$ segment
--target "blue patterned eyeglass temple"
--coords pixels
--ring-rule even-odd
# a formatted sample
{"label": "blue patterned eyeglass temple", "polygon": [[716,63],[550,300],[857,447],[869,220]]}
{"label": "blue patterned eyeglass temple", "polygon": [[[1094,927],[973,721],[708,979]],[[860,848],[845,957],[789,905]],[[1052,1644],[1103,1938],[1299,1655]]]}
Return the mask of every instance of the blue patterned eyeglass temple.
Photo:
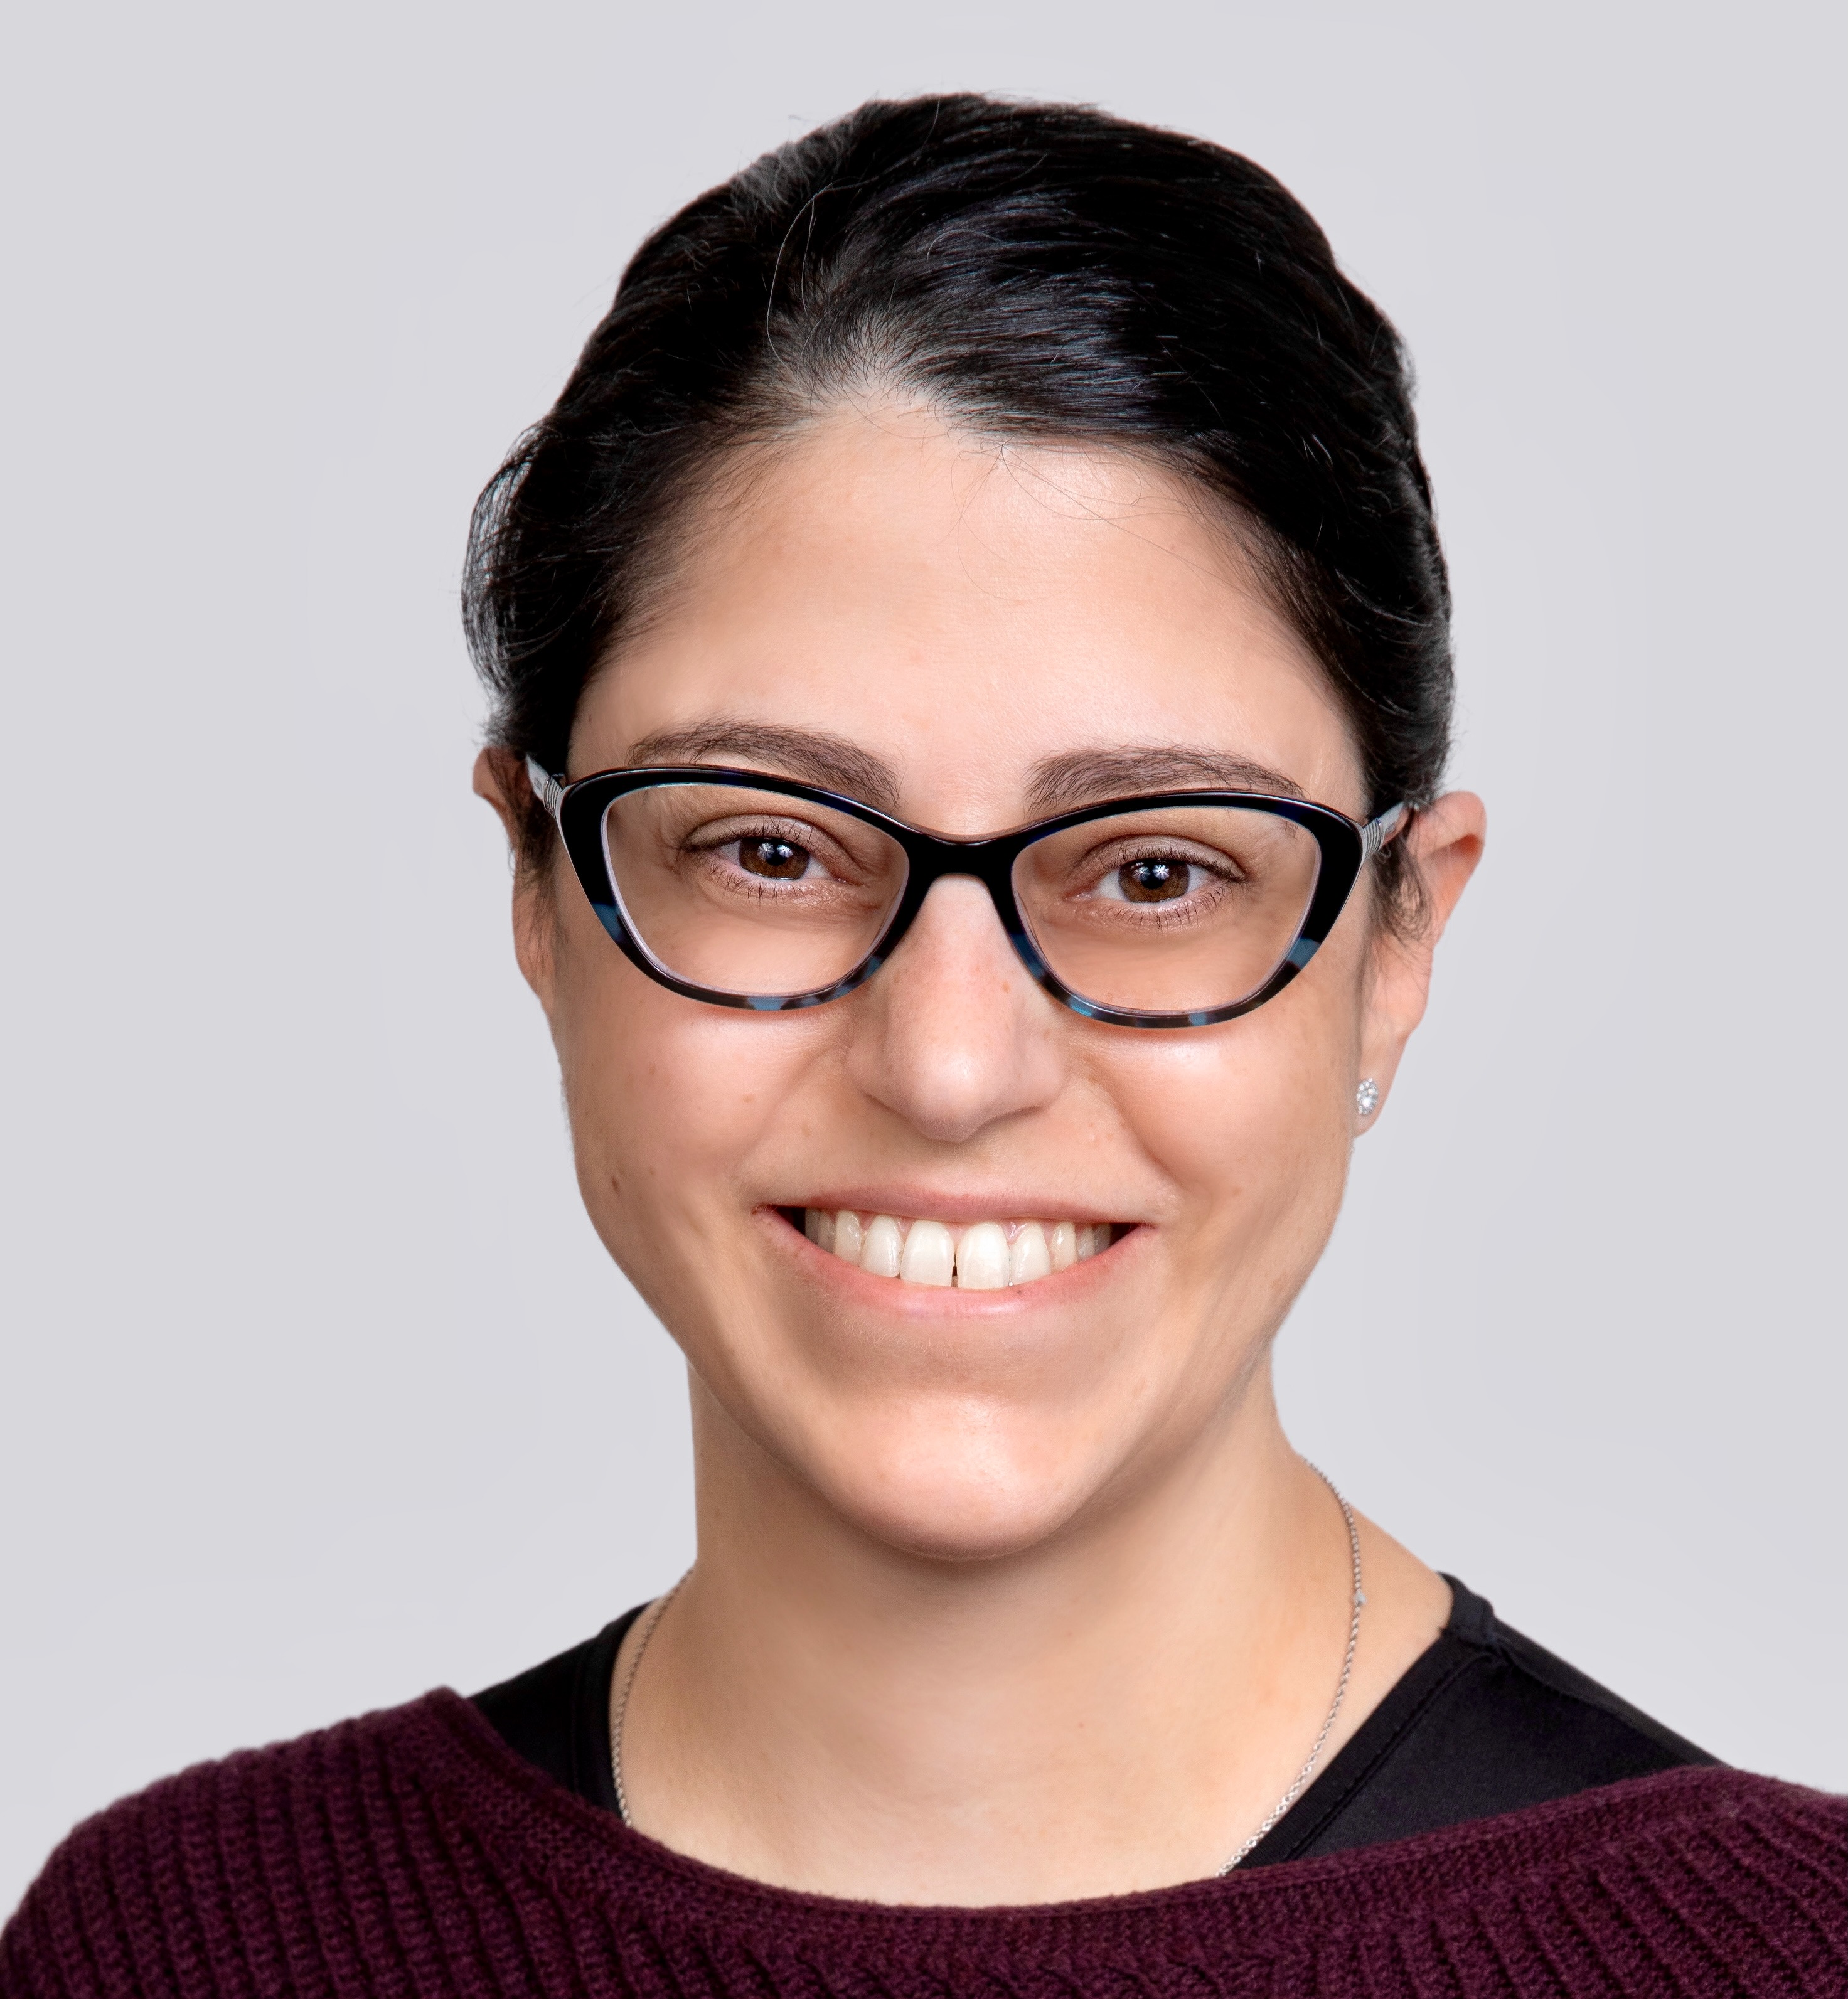
{"label": "blue patterned eyeglass temple", "polygon": [[1274,997],[1309,961],[1330,933],[1364,866],[1409,823],[1412,809],[1397,804],[1365,823],[1299,798],[1233,790],[1186,790],[1113,798],[984,839],[946,839],[830,790],[756,771],[697,764],[609,769],[571,781],[526,760],[534,795],[557,825],[582,891],[609,936],[640,970],[669,990],[704,1003],[770,1012],[808,1008],[846,996],[872,978],[897,949],[938,880],[961,875],[982,883],[1018,960],[1049,996],[1086,1018],[1133,1028],[1200,1027],[1237,1017]]}

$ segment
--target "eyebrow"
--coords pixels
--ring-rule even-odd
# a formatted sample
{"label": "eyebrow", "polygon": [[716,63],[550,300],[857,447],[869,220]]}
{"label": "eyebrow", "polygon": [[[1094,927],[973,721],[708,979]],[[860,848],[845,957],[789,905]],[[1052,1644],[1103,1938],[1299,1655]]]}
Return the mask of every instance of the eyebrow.
{"label": "eyebrow", "polygon": [[1035,766],[1027,789],[1027,806],[1036,817],[1103,799],[1199,788],[1305,797],[1303,788],[1286,775],[1243,757],[1198,745],[1169,744],[1077,750],[1045,759]]}
{"label": "eyebrow", "polygon": [[884,761],[846,740],[827,733],[721,717],[681,729],[659,732],[642,738],[630,748],[628,767],[730,760],[802,780],[847,795],[896,816],[900,790],[896,774]]}
{"label": "eyebrow", "polygon": [[[627,768],[729,761],[813,783],[897,816],[901,792],[892,766],[846,739],[825,732],[717,716],[683,729],[657,732],[640,739],[629,749]],[[1295,781],[1253,760],[1202,745],[1166,744],[1079,750],[1044,759],[1034,767],[1025,793],[1028,816],[1036,818],[1100,799],[1198,788],[1281,795],[1300,799],[1306,795]]]}

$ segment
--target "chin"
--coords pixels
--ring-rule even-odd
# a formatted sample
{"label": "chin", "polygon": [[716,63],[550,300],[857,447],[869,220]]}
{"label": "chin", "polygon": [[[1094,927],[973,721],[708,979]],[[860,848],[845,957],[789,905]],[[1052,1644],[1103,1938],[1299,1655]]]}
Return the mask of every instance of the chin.
{"label": "chin", "polygon": [[1073,1429],[1094,1437],[1094,1426],[1063,1420],[1056,1437],[1020,1433],[993,1410],[964,1408],[948,1411],[912,1408],[893,1420],[864,1426],[848,1423],[833,1431],[827,1449],[810,1453],[801,1471],[832,1510],[868,1536],[901,1554],[946,1563],[995,1561],[1025,1553],[1065,1531],[1111,1481],[1111,1466],[1073,1446]]}

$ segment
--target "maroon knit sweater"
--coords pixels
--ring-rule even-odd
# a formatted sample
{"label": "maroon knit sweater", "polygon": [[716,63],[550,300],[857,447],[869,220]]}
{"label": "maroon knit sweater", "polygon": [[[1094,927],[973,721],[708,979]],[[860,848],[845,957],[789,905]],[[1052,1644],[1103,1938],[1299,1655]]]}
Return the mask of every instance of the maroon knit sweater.
{"label": "maroon knit sweater", "polygon": [[10,1999],[68,1994],[245,1999],[247,1995],[621,1995],[623,1999],[1225,1999],[1237,1995],[1714,1994],[1848,1995],[1848,1800],[1716,1768],[1684,1768],[1414,1839],[1122,1898],[1003,1911],[871,1907],[767,1888],[676,1855],[576,1799],[515,1756],[470,1703],[446,1692],[172,1777],[82,1824],[60,1848],[0,1938],[0,1991]]}

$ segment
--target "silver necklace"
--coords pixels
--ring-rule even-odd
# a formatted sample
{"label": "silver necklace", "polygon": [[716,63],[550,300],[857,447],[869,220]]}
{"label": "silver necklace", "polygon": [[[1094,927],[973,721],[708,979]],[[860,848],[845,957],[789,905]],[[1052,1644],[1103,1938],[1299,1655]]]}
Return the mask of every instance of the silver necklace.
{"label": "silver necklace", "polygon": [[[1279,1822],[1301,1794],[1316,1766],[1339,1714],[1349,1684],[1357,1644],[1361,1612],[1365,1603],[1357,1527],[1351,1508],[1327,1475],[1311,1465],[1333,1495],[1341,1511],[1348,1533],[1352,1567],[1351,1616],[1345,1657],[1333,1702],[1305,1762],[1292,1783],[1264,1821],[1215,1872],[1221,1878],[1237,1867]],[[686,1580],[685,1575],[648,1609],[611,1714],[609,1729],[610,1765],[619,1814],[625,1824],[632,1824],[623,1776],[622,1744],[626,1713],[636,1672],[660,1620]]]}
{"label": "silver necklace", "polygon": [[1357,1524],[1351,1508],[1328,1475],[1311,1464],[1309,1468],[1327,1485],[1341,1510],[1348,1534],[1352,1568],[1351,1607],[1350,1627],[1344,1663],[1332,1703],[1307,1758],[1294,1781],[1264,1821],[1216,1871],[1222,1878],[1236,1868],[1280,1821],[1301,1794],[1317,1765],[1339,1713],[1350,1682],[1359,1637],[1361,1613],[1366,1602],[1362,1584],[1361,1556]]}
{"label": "silver necklace", "polygon": [[610,1764],[619,1815],[626,1824],[633,1824],[626,1794],[622,1753],[625,1722],[630,1694],[642,1658],[662,1616],[691,1573],[690,1568],[665,1595],[656,1600],[647,1612],[611,1714],[609,1728]]}

